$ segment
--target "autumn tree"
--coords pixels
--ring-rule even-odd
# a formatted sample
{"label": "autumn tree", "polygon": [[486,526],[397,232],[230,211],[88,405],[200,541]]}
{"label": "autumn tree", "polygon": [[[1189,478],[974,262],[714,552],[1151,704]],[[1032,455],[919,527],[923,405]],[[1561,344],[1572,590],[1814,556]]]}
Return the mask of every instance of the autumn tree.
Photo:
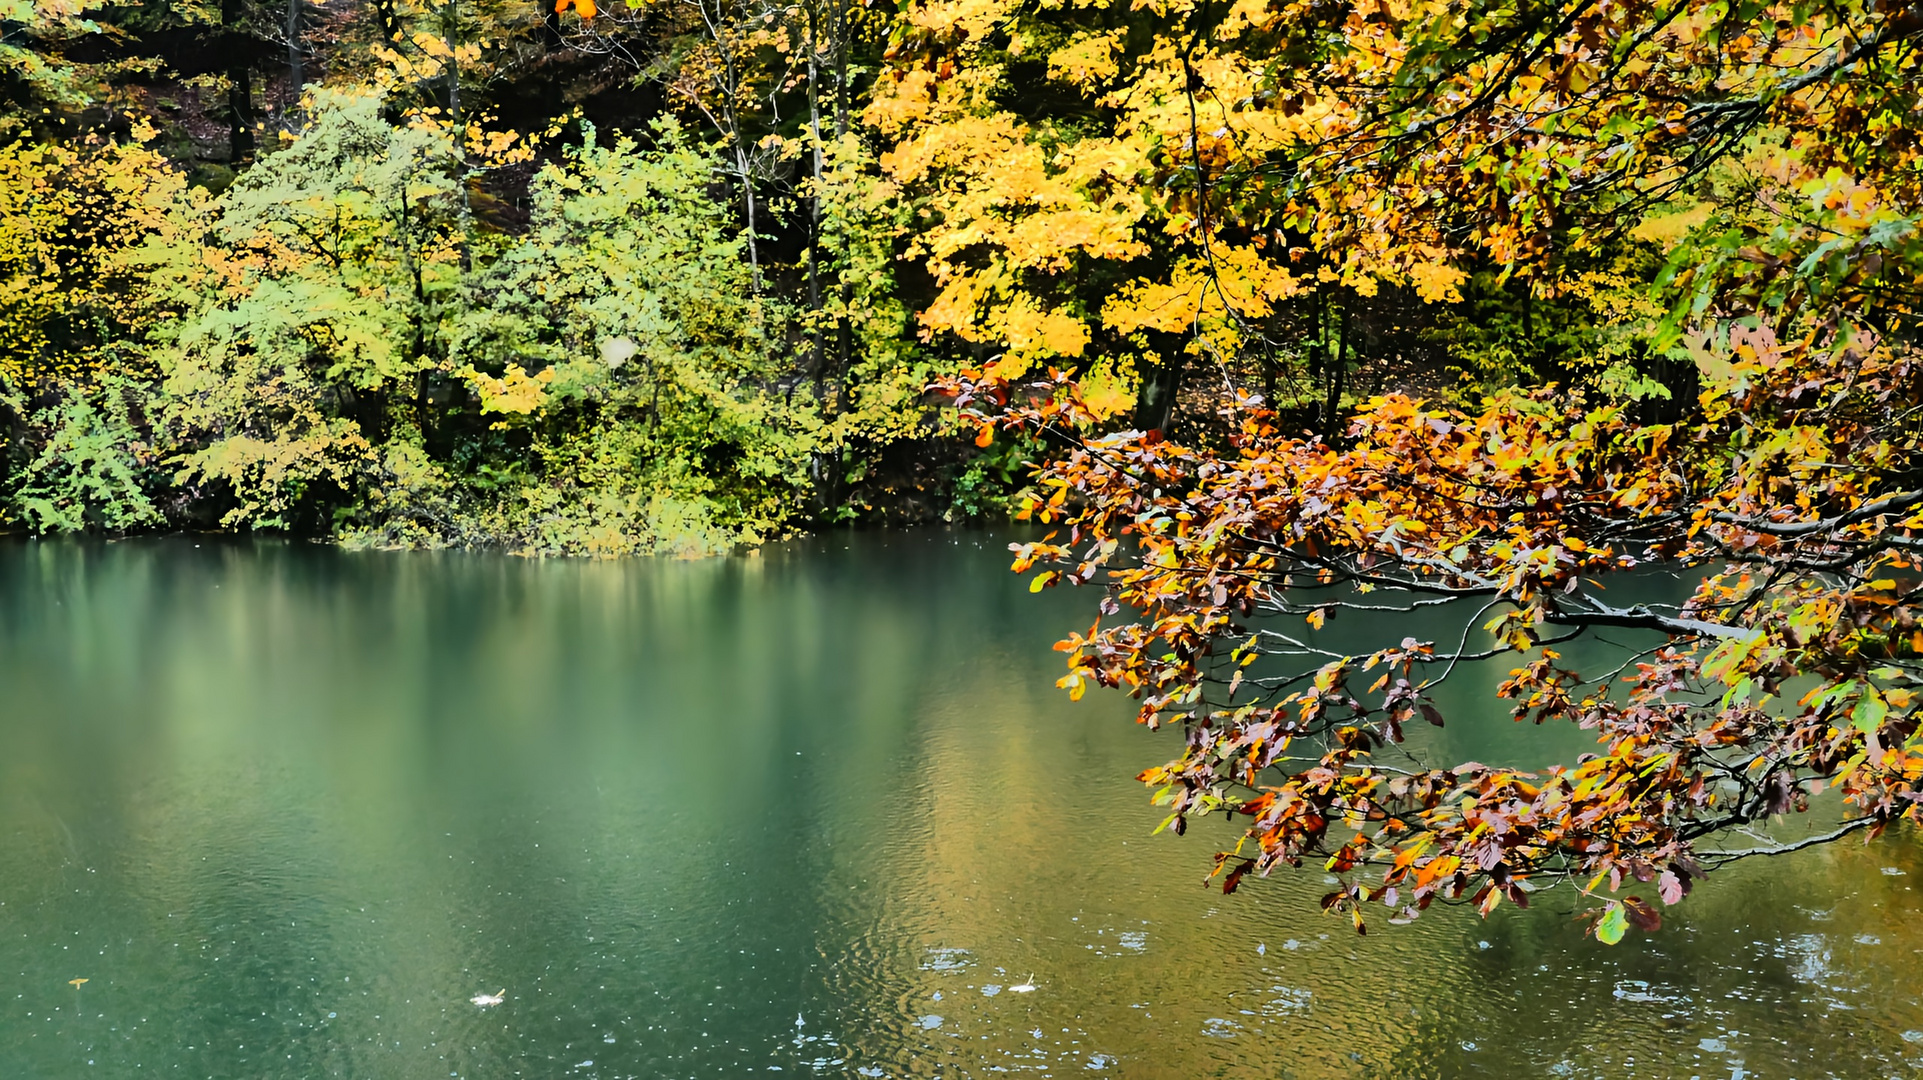
{"label": "autumn tree", "polygon": [[156,152],[95,139],[72,145],[21,140],[0,148],[0,353],[0,476],[10,498],[0,506],[38,530],[126,529],[157,524],[162,518],[150,496],[158,457],[150,432],[137,422],[149,403],[147,389],[156,373],[154,362],[136,342],[178,312],[150,273],[145,253],[151,246],[175,243],[204,199]]}
{"label": "autumn tree", "polygon": [[[1362,401],[1333,428],[1309,432],[1243,385],[1230,396],[1221,443],[1134,430],[1103,435],[1109,391],[1066,374],[1087,320],[1058,308],[1060,347],[1022,345],[1017,268],[1049,265],[1020,241],[1041,214],[1112,223],[1113,244],[1141,243],[1140,214],[1076,167],[1085,150],[1027,150],[1004,119],[983,119],[974,145],[928,133],[896,153],[992,161],[972,146],[996,137],[1054,194],[1021,206],[1009,195],[943,195],[993,253],[986,263],[949,258],[950,304],[923,321],[1002,338],[1011,355],[959,386],[961,406],[985,426],[1041,432],[1072,445],[1027,511],[1056,531],[1017,552],[1040,586],[1099,586],[1104,619],[1064,641],[1072,695],[1099,684],[1139,696],[1143,723],[1183,729],[1181,755],[1145,773],[1176,832],[1211,812],[1239,818],[1238,839],[1215,859],[1221,886],[1311,860],[1341,881],[1322,903],[1364,927],[1369,904],[1402,921],[1440,901],[1473,903],[1484,914],[1556,885],[1579,891],[1601,940],[1651,928],[1715,866],[1884,830],[1923,814],[1918,547],[1923,544],[1923,402],[1918,377],[1917,56],[1923,10],[1889,5],[1364,3],[1169,5],[1163,34],[1076,38],[1050,55],[1061,66],[1093,49],[1123,136],[1141,133],[1148,152],[1115,156],[1135,178],[1159,177],[1162,227],[1192,235],[1194,335],[1212,303],[1229,329],[1253,282],[1333,282],[1357,293],[1399,282],[1452,301],[1471,274],[1492,266],[1543,291],[1615,293],[1620,313],[1594,351],[1616,342],[1626,378],[1502,391],[1453,404],[1391,393]],[[1530,769],[1408,758],[1409,726],[1467,722],[1436,705],[1436,688],[1474,664],[1508,661],[1499,693],[1515,720],[1593,731],[1596,752]],[[908,70],[890,109],[915,124],[991,88]],[[1650,422],[1634,361],[1686,362],[1700,386],[1666,422]],[[1654,641],[1617,668],[1579,671],[1558,647],[1603,630],[1647,632]],[[1626,285],[1584,277],[1577,260],[1625,243],[1653,246],[1662,268]],[[1680,604],[1615,602],[1622,573],[1655,565],[1700,582]],[[1344,612],[1374,613],[1383,639],[1360,651],[1331,649],[1311,631]],[[1394,632],[1394,612],[1460,611],[1462,633],[1431,642]],[[1819,806],[1826,822],[1801,833],[1769,830],[1778,816]],[[999,9],[968,7],[970,40],[995,38]]]}

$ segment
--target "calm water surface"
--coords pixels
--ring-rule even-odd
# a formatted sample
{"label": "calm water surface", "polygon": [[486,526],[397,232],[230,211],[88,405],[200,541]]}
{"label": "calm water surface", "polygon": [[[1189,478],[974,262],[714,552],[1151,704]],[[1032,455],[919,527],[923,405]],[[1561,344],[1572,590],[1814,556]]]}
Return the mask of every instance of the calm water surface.
{"label": "calm water surface", "polygon": [[[1149,837],[1158,816],[1130,776],[1173,752],[1169,734],[1138,730],[1120,698],[1064,699],[1053,637],[1087,621],[1089,594],[1029,595],[991,535],[934,532],[825,538],[712,562],[547,562],[170,540],[109,545],[0,542],[0,1078],[691,1078],[789,1075],[887,1077],[1911,1077],[1923,1072],[1923,857],[1909,834],[1726,871],[1699,890],[1664,932],[1608,949],[1581,938],[1565,895],[1483,921],[1453,910],[1360,937],[1314,911],[1323,875],[1299,871],[1224,897],[1199,887],[1219,831]],[[1582,749],[1582,735],[1523,727],[1466,705],[1501,675],[1465,678],[1444,751],[1462,758],[1534,760]],[[483,1011],[467,999],[499,989],[505,1002]]]}

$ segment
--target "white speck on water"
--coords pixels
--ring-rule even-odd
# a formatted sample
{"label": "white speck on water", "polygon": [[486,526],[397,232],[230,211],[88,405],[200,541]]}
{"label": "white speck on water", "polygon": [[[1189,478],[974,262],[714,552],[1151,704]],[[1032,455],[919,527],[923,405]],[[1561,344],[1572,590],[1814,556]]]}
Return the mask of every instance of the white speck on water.
{"label": "white speck on water", "polygon": [[942,992],[938,990],[932,994],[932,1000],[937,1001],[941,1001],[943,998]]}
{"label": "white speck on water", "polygon": [[1257,950],[1258,955],[1262,956],[1266,956],[1266,947],[1265,943],[1258,943]]}
{"label": "white speck on water", "polygon": [[1478,940],[1477,945],[1478,949],[1485,950],[1492,948],[1492,943],[1486,940]]}
{"label": "white speck on water", "polygon": [[1855,942],[1862,945],[1871,946],[1882,944],[1880,937],[1870,934],[1861,934],[1854,937]]}
{"label": "white speck on water", "polygon": [[919,1023],[924,1030],[931,1030],[940,1027],[943,1022],[943,1016],[930,1014],[920,1018]]}
{"label": "white speck on water", "polygon": [[1224,1018],[1210,1018],[1204,1022],[1202,1034],[1208,1037],[1227,1039],[1236,1038],[1241,1026],[1232,1021]]}
{"label": "white speck on water", "polygon": [[1293,951],[1301,948],[1301,943],[1297,940],[1293,939],[1289,939],[1284,942],[1282,947],[1287,950]]}
{"label": "white speck on water", "polygon": [[993,997],[1000,993],[1003,988],[999,985],[991,985],[983,985],[980,990],[984,996]]}
{"label": "white speck on water", "polygon": [[928,959],[923,962],[920,969],[941,972],[961,971],[973,963],[969,950],[958,948],[931,948],[926,951]]}
{"label": "white speck on water", "polygon": [[1905,876],[1906,872],[1900,868],[1894,867],[1884,867],[1881,872],[1887,876]]}
{"label": "white speck on water", "polygon": [[1699,1040],[1698,1048],[1707,1052],[1718,1053],[1727,1052],[1728,1046],[1724,1040],[1717,1038],[1706,1038]]}

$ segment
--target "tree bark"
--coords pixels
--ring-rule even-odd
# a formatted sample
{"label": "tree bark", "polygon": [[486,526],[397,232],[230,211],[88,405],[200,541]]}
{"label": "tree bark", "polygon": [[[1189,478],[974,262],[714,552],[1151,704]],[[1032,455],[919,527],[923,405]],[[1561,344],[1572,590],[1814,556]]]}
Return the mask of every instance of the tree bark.
{"label": "tree bark", "polygon": [[1323,427],[1323,441],[1332,445],[1335,440],[1340,420],[1341,399],[1349,360],[1348,343],[1352,300],[1345,299],[1339,312],[1337,337],[1329,365],[1328,378],[1328,388]]}
{"label": "tree bark", "polygon": [[[230,142],[230,164],[237,166],[253,158],[255,153],[254,124],[250,68],[243,59],[229,65],[226,110],[228,115]],[[223,45],[237,56],[245,55],[236,45],[243,34],[241,24],[243,15],[240,0],[223,0],[220,11]]]}
{"label": "tree bark", "polygon": [[288,63],[291,88],[297,102],[304,83],[304,61],[302,43],[304,0],[288,0],[286,14],[286,32],[288,48]]}

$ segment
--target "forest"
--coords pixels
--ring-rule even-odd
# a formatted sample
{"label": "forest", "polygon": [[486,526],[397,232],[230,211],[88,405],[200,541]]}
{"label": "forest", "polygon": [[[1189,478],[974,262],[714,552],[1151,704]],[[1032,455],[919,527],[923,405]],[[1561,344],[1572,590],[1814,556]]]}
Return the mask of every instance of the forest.
{"label": "forest", "polygon": [[[1908,176],[1909,15],[1882,7],[1276,4],[783,3],[673,0],[628,5],[492,3],[15,2],[5,19],[0,473],[3,526],[20,532],[263,531],[389,547],[495,547],[525,553],[710,552],[831,523],[1004,519],[1053,443],[976,433],[940,384],[974,370],[1011,380],[1053,371],[1077,383],[1095,428],[1228,434],[1221,406],[1257,393],[1288,427],[1335,438],[1358,403],[1390,390],[1461,403],[1514,387],[1572,386],[1653,419],[1675,419],[1729,346],[1702,336],[1704,303],[1740,286],[1771,305],[1821,283],[1890,302],[1870,263],[1901,267],[1912,248],[1896,179]],[[1862,145],[1798,143],[1864,124]],[[1796,209],[1754,198],[1760,184],[1795,192]]]}
{"label": "forest", "polygon": [[[1176,832],[1211,812],[1251,822],[1214,861],[1219,886],[1310,860],[1339,882],[1322,903],[1363,930],[1372,905],[1405,922],[1437,900],[1524,906],[1542,882],[1577,883],[1599,940],[1662,924],[1656,903],[1615,891],[1642,882],[1672,905],[1716,865],[1885,829],[1923,813],[1918,681],[1923,679],[1923,382],[1918,379],[1923,7],[1886,0],[1133,0],[802,0],[329,2],[7,0],[0,176],[0,402],[5,526],[21,533],[268,532],[376,548],[493,548],[521,554],[715,553],[834,524],[1024,519],[1057,530],[1018,549],[1035,588],[1095,584],[1104,620],[1064,641],[1067,692],[1116,687],[1139,697],[1142,722],[1186,731],[1180,757],[1145,773]],[[1545,770],[1384,765],[1407,723],[1444,724],[1432,692],[1460,664],[1514,654],[1498,692],[1519,719],[1595,732],[1600,752]],[[1447,603],[1470,608],[1460,643],[1396,637],[1349,656],[1314,635],[1343,612],[1411,613]],[[1691,598],[1671,607],[1613,603],[1600,580],[1655,565],[1698,574]],[[1555,647],[1600,630],[1654,634],[1658,643],[1612,671],[1576,672]],[[1801,840],[1760,831],[1834,788],[1849,812]]]}

